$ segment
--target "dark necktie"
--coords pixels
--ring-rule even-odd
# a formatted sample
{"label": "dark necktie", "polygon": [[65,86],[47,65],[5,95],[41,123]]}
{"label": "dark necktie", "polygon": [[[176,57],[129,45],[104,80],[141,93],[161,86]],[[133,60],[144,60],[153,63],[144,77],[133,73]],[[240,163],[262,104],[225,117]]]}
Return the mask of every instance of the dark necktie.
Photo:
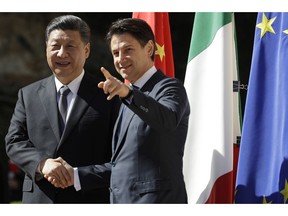
{"label": "dark necktie", "polygon": [[69,94],[70,90],[68,87],[69,86],[62,86],[59,91],[60,92],[59,103],[58,103],[60,115],[60,123],[61,135],[64,129],[66,120],[67,112],[67,95]]}

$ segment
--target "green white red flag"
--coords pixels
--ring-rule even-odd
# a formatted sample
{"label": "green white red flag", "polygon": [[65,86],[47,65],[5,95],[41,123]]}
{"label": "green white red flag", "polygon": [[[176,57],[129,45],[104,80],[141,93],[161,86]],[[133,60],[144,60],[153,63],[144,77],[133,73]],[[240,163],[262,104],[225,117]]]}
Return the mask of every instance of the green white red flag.
{"label": "green white red flag", "polygon": [[[234,13],[199,13],[195,14],[194,24],[193,29],[184,84],[187,91],[191,109],[188,132],[185,148],[184,159],[184,175],[189,203],[233,203],[234,199],[235,177],[235,173],[237,169],[238,149],[236,145],[237,139],[241,136],[240,101],[239,92],[233,92],[233,81],[238,81],[238,72],[235,35]],[[236,153],[232,152],[236,149]]]}

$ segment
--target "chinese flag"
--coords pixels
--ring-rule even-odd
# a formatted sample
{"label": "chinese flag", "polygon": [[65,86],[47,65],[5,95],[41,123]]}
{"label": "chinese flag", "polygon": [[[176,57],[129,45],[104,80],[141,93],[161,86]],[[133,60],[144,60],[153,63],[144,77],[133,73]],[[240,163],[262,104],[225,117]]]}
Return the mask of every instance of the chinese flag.
{"label": "chinese flag", "polygon": [[154,33],[155,37],[156,44],[155,57],[155,65],[157,69],[161,69],[166,75],[170,77],[174,77],[174,65],[171,39],[169,19],[168,12],[133,12],[132,16],[133,18],[137,18],[145,20],[151,27]]}

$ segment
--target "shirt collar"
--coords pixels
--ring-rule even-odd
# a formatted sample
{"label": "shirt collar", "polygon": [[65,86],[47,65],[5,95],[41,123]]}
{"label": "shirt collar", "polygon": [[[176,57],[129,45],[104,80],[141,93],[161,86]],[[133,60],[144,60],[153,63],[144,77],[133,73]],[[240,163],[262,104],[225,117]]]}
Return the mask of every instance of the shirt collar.
{"label": "shirt collar", "polygon": [[133,85],[137,86],[139,89],[143,87],[144,85],[154,74],[155,72],[156,74],[157,70],[155,66],[152,66],[149,70],[144,73],[134,84],[133,82]]}
{"label": "shirt collar", "polygon": [[[73,94],[77,94],[80,84],[84,75],[84,69],[78,77],[77,77],[67,85]],[[56,89],[58,93],[59,91],[59,90],[63,85],[56,77],[55,75],[55,79]]]}

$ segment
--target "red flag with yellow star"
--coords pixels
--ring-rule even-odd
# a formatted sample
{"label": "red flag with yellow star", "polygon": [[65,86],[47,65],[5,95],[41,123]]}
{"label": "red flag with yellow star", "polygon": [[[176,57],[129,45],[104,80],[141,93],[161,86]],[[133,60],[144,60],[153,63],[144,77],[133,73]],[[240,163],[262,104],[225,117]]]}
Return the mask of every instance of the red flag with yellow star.
{"label": "red flag with yellow star", "polygon": [[154,33],[155,37],[156,44],[155,57],[155,65],[157,69],[161,69],[166,75],[170,77],[174,77],[174,62],[173,57],[171,37],[170,30],[169,17],[168,12],[133,12],[132,16],[133,18],[137,18],[145,20],[151,27]]}

